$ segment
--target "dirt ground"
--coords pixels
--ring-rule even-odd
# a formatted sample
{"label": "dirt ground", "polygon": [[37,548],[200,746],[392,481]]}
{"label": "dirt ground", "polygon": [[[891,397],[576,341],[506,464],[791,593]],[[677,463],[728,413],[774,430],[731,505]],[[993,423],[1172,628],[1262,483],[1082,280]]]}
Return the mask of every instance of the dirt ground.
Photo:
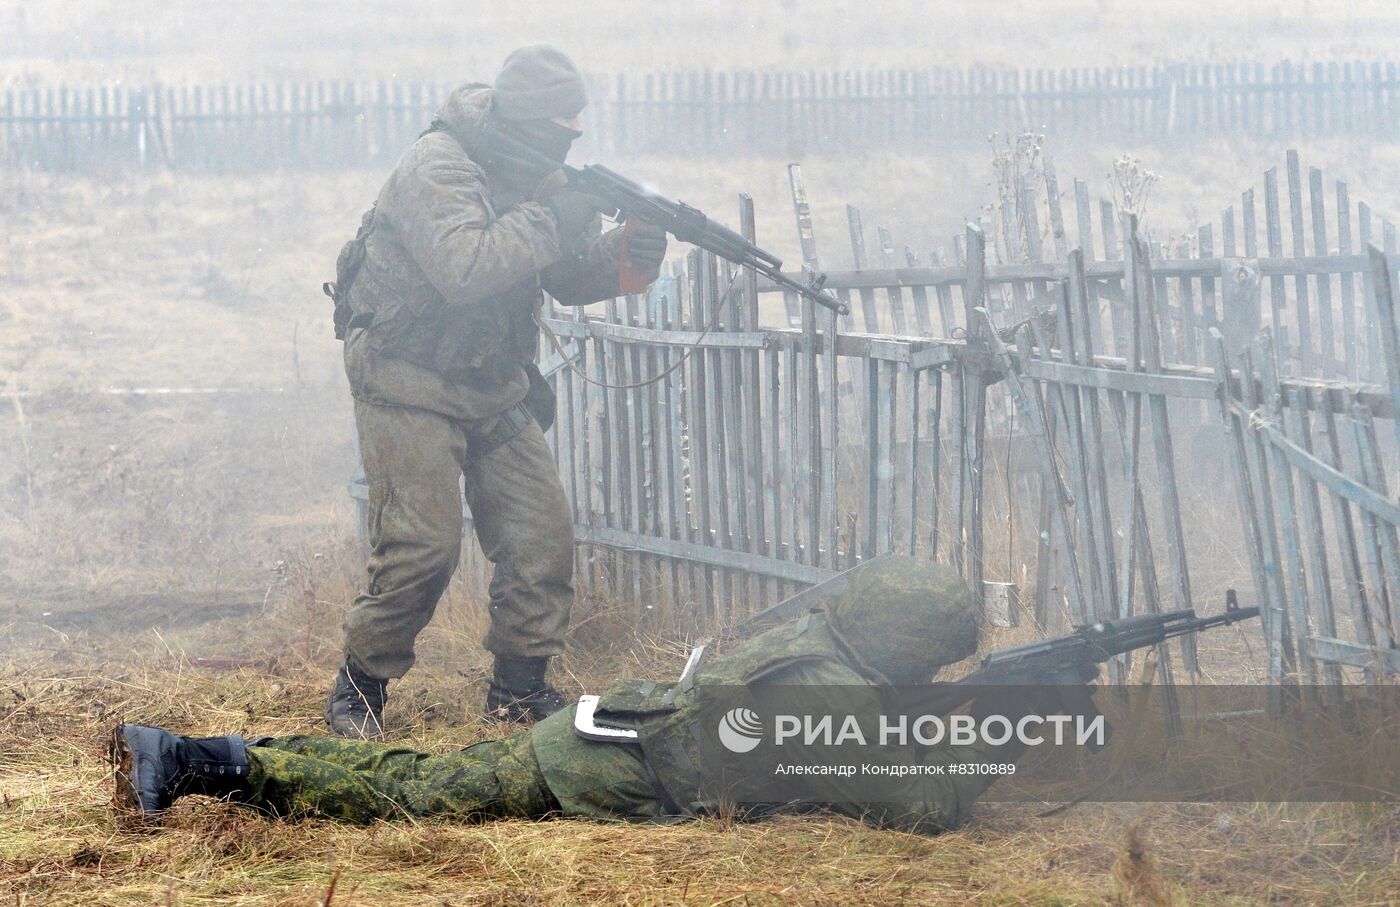
{"label": "dirt ground", "polygon": [[[345,483],[356,462],[350,411],[320,283],[383,174],[348,172],[225,179],[206,176],[106,174],[76,179],[3,172],[0,180],[0,475],[0,904],[94,904],[951,903],[1395,903],[1400,814],[1370,807],[1086,805],[1043,819],[1032,808],[989,805],[965,831],[931,840],[871,831],[846,821],[785,820],[745,826],[715,820],[667,830],[581,823],[343,827],[321,822],[276,823],[207,800],[182,803],[165,832],[145,834],[118,825],[109,810],[100,734],[119,719],[164,723],[187,732],[284,733],[319,730],[322,694],[336,662],[339,618],[363,570]],[[806,171],[821,236],[844,237],[844,202],[860,203],[907,241],[942,242],[985,200],[991,176],[982,149],[961,159],[809,161]],[[478,721],[485,677],[481,598],[459,578],[422,643],[422,667],[395,689],[390,711],[398,741],[440,752],[501,730]],[[684,646],[662,630],[638,638],[633,618],[600,600],[581,603],[562,682],[575,692],[622,673],[668,676],[678,668]],[[1282,151],[1234,146],[1143,154],[1163,175],[1152,213],[1164,230],[1186,229],[1193,211],[1217,211]],[[782,161],[738,161],[721,174],[653,158],[625,163],[635,173],[719,213],[742,188],[758,198],[761,236],[785,256],[795,251]],[[1383,211],[1396,194],[1394,151],[1316,145],[1306,156],[1352,180],[1353,194]],[[1061,179],[1079,172],[1099,182],[1117,150],[1061,156]],[[1201,595],[1213,601],[1244,568],[1227,553],[1200,576]],[[1203,660],[1217,672],[1250,656],[1223,642]],[[1195,532],[1216,532],[1206,487],[1199,490]]]}

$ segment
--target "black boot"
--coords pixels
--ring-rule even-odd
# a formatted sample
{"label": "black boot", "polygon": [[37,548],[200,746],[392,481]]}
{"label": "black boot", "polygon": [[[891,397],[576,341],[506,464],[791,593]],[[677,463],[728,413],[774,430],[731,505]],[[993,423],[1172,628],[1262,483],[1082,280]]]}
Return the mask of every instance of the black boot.
{"label": "black boot", "polygon": [[137,814],[147,822],[158,823],[164,812],[180,796],[195,794],[238,800],[249,795],[248,775],[249,769],[244,738],[236,735],[203,739],[179,736],[158,728],[134,724],[121,724],[112,733],[109,749],[115,776],[115,803],[117,807]]}
{"label": "black boot", "polygon": [[565,704],[564,696],[544,679],[549,657],[532,658],[497,656],[494,662],[493,676],[487,693],[486,708],[489,717],[513,723],[522,724],[538,721],[560,710]]}
{"label": "black boot", "polygon": [[387,681],[369,676],[346,661],[338,672],[326,706],[325,717],[332,734],[340,737],[358,739],[377,739],[383,736],[382,714],[387,697]]}

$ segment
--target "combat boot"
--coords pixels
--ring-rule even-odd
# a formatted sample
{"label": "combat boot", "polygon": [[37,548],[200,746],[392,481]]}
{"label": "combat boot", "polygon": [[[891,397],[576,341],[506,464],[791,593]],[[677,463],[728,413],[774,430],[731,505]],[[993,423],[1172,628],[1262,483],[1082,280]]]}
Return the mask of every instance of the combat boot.
{"label": "combat boot", "polygon": [[340,668],[329,696],[324,718],[335,736],[356,739],[379,739],[383,734],[382,714],[387,698],[387,681],[369,676],[347,662]]}
{"label": "combat boot", "polygon": [[160,728],[123,723],[113,730],[109,744],[109,754],[114,768],[115,784],[114,804],[119,808],[136,814],[148,823],[159,824],[164,813],[177,798],[190,794],[213,796],[237,801],[249,795],[249,769],[244,738],[237,735],[201,739],[176,735]]}
{"label": "combat boot", "polygon": [[493,676],[487,693],[486,708],[488,716],[498,720],[521,724],[539,721],[562,709],[566,703],[564,696],[544,679],[549,657],[532,658],[497,656],[494,663]]}

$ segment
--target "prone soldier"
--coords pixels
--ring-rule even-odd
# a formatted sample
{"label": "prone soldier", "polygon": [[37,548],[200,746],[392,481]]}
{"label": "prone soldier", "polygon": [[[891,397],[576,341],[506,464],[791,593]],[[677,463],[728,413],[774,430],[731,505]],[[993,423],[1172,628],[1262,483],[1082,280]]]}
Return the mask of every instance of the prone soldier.
{"label": "prone soldier", "polygon": [[[739,809],[715,794],[725,789],[711,748],[699,745],[695,731],[700,695],[707,687],[794,684],[870,690],[928,682],[941,666],[962,660],[975,652],[978,635],[974,601],[967,586],[951,571],[905,558],[888,558],[856,571],[849,584],[806,617],[761,633],[697,669],[688,684],[618,680],[599,697],[594,721],[637,732],[606,741],[580,732],[575,705],[507,738],[478,743],[458,752],[436,756],[370,742],[311,736],[245,740],[239,736],[196,739],[141,725],[123,725],[114,730],[110,748],[116,766],[116,805],[156,821],[176,798],[188,794],[214,795],[280,816],[309,815],[354,822],[434,816],[464,821],[564,816],[668,822],[702,814],[733,811],[749,816],[821,806],[883,826],[931,834],[958,824],[995,776],[930,773],[908,784],[900,802],[861,803],[847,791],[833,791],[829,802],[745,804]],[[1013,763],[1024,747],[1014,740],[1002,745],[942,746],[921,757],[947,763],[989,759]],[[1032,702],[997,703],[1005,712],[1032,711]]]}

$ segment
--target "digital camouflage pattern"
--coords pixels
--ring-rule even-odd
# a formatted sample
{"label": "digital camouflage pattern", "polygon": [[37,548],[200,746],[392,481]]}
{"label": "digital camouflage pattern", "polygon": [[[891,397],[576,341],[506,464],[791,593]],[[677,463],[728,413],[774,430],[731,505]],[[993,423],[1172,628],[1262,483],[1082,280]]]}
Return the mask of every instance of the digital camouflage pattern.
{"label": "digital camouflage pattern", "polygon": [[[789,684],[866,688],[874,701],[882,689],[896,683],[911,684],[929,680],[939,667],[971,655],[977,645],[975,603],[966,584],[950,570],[907,558],[887,558],[859,570],[847,586],[824,602],[822,610],[754,637],[697,670],[694,686],[677,688],[668,707],[663,705],[673,685],[641,685],[636,681],[620,681],[601,696],[598,720],[639,727],[640,741],[666,791],[683,810],[703,814],[725,808],[726,786],[695,727],[702,688]],[[991,779],[927,778],[910,785],[908,801],[852,811],[848,803],[861,797],[840,786],[849,782],[831,778],[831,808],[877,824],[917,831],[936,831],[956,825]],[[553,781],[556,762],[547,743],[537,740],[540,765],[560,801],[568,811],[569,791]],[[964,762],[981,755],[968,748],[949,747],[937,757]],[[878,712],[878,702],[867,707]]]}
{"label": "digital camouflage pattern", "polygon": [[493,568],[487,650],[506,657],[547,657],[561,652],[572,599],[572,514],[540,426],[530,425],[490,453],[481,448],[502,415],[526,398],[538,340],[534,317],[542,302],[542,288],[566,304],[580,304],[615,295],[620,230],[575,243],[582,251],[565,259],[553,216],[536,199],[554,186],[500,164],[488,173],[469,156],[474,131],[491,104],[491,89],[468,85],[451,94],[428,132],[401,158],[379,195],[362,265],[349,291],[349,305],[363,327],[352,328],[346,337],[345,362],[355,406],[359,445],[369,490],[369,583],[347,613],[346,656],[359,670],[376,678],[399,678],[413,665],[413,641],[429,620],[458,562],[463,528],[458,482],[463,478],[478,538]]}
{"label": "digital camouflage pattern", "polygon": [[[889,680],[870,666],[884,649],[923,650],[943,653],[926,662],[933,671],[945,655],[962,651],[971,598],[963,584],[942,568],[892,558],[871,565],[872,576],[826,604],[836,615],[868,595],[868,622],[856,648],[819,612],[756,636],[698,670],[693,687],[678,689],[671,703],[665,700],[675,684],[633,680],[618,680],[602,695],[597,716],[601,723],[640,728],[640,744],[595,742],[576,735],[573,706],[503,741],[477,745],[455,754],[433,757],[371,743],[327,738],[287,738],[249,747],[255,805],[357,821],[401,815],[443,815],[466,818],[554,815],[667,822],[726,809],[731,805],[709,797],[715,786],[702,751],[695,745],[696,691],[706,685],[759,684],[837,685],[868,690],[876,698]],[[833,786],[830,809],[882,826],[929,834],[956,826],[994,777],[946,775],[911,780],[904,801],[856,806],[854,792]],[[1020,755],[1015,748],[946,747],[930,749],[929,758],[949,763],[993,757],[1005,761]],[[753,806],[750,815],[818,808],[824,803]],[[648,757],[668,798],[680,809],[670,811],[645,771],[643,752]],[[913,625],[932,635],[920,640],[902,636]],[[940,639],[957,641],[940,651]],[[942,616],[919,618],[913,611]],[[941,636],[945,619],[951,635]]]}
{"label": "digital camouflage pattern", "polygon": [[251,794],[246,802],[283,816],[313,815],[351,822],[446,816],[465,821],[544,816],[558,809],[536,765],[528,733],[503,739],[482,742],[450,755],[434,756],[367,742],[332,737],[300,736],[262,741],[248,748]]}
{"label": "digital camouflage pattern", "polygon": [[882,677],[895,684],[916,684],[926,681],[942,666],[960,661],[975,653],[978,639],[978,616],[972,591],[953,570],[930,567],[911,558],[892,558],[868,569],[857,570],[845,590],[826,605],[831,630],[846,644],[870,677]]}

